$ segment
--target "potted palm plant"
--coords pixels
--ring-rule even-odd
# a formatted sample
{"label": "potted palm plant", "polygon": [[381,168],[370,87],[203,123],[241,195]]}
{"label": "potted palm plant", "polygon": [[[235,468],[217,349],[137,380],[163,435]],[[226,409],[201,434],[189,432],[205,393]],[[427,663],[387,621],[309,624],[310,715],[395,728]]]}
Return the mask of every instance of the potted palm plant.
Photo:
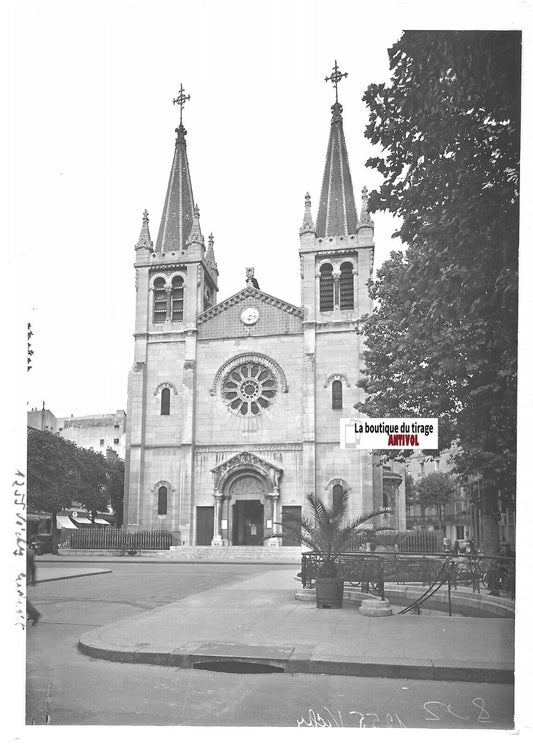
{"label": "potted palm plant", "polygon": [[342,604],[344,581],[339,575],[338,558],[353,543],[355,536],[368,537],[382,530],[366,524],[372,519],[383,514],[388,513],[388,509],[377,510],[363,514],[347,522],[348,495],[346,491],[329,509],[318,497],[308,493],[306,499],[311,511],[311,518],[303,517],[295,524],[284,524],[280,534],[275,536],[296,538],[313,552],[319,555],[320,559],[316,580],[316,592],[317,608],[340,608]]}

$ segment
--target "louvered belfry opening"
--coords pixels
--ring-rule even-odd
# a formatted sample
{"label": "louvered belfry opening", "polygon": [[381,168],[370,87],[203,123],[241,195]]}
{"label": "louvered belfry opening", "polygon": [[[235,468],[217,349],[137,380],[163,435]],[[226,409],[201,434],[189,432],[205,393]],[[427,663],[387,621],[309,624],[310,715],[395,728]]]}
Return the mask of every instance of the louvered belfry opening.
{"label": "louvered belfry opening", "polygon": [[184,282],[183,277],[177,276],[173,278],[172,282],[171,305],[172,321],[183,321],[184,290]]}
{"label": "louvered belfry opening", "polygon": [[324,264],[320,270],[320,311],[332,311],[334,306],[334,295],[333,272],[333,268],[331,264]]}
{"label": "louvered belfry opening", "polygon": [[341,264],[340,271],[340,310],[350,310],[354,308],[354,298],[353,275],[353,265],[349,262],[345,262]]}
{"label": "louvered belfry opening", "polygon": [[153,323],[163,323],[166,318],[167,303],[166,299],[165,280],[161,277],[155,279],[154,284],[154,295],[153,318]]}

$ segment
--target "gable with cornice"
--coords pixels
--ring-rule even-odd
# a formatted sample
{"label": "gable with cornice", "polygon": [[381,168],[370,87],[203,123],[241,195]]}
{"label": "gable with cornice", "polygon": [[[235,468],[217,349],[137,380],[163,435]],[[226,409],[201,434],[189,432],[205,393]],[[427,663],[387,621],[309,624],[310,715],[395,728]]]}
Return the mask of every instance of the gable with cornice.
{"label": "gable with cornice", "polygon": [[[198,318],[198,339],[261,336],[272,336],[301,333],[303,313],[302,309],[266,293],[252,286],[248,286],[239,292],[201,314]],[[252,307],[257,311],[258,317],[256,322],[248,323],[243,322],[242,312]]]}

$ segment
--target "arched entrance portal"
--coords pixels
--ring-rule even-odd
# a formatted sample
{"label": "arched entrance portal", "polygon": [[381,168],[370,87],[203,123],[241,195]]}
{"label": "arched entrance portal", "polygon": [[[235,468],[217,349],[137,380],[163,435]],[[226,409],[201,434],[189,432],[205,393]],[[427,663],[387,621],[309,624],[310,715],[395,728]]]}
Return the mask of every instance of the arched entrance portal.
{"label": "arched entrance portal", "polygon": [[231,507],[231,532],[233,545],[262,545],[264,534],[264,503],[266,492],[265,484],[257,477],[248,474],[237,477],[229,486],[229,496]]}
{"label": "arched entrance portal", "polygon": [[279,484],[283,471],[279,466],[265,460],[257,454],[244,451],[232,456],[212,469],[214,484],[213,495],[215,502],[212,545],[264,545],[266,540],[271,544],[278,544],[279,538],[273,536],[278,519],[280,493]]}

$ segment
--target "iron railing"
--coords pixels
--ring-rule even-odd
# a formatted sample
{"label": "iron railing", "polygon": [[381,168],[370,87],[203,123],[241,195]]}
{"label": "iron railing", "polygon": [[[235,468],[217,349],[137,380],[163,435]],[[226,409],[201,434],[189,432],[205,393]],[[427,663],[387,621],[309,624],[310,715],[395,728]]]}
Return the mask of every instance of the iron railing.
{"label": "iron railing", "polygon": [[[515,559],[499,556],[469,555],[451,555],[447,553],[436,553],[416,555],[401,553],[357,553],[353,552],[340,554],[336,560],[339,577],[354,586],[360,586],[362,590],[368,592],[373,590],[383,596],[385,582],[400,584],[410,583],[433,584],[443,573],[444,566],[446,566],[446,578],[455,589],[459,586],[472,587],[473,592],[480,593],[482,586],[495,596],[503,592],[514,598],[515,586]],[[324,557],[317,553],[310,552],[302,554],[301,582],[304,587],[311,587],[319,574]]]}
{"label": "iron railing", "polygon": [[62,529],[61,534],[61,548],[82,549],[93,549],[116,550],[123,552],[136,552],[140,550],[167,550],[172,543],[172,533],[165,530],[146,530],[133,532],[122,529],[105,528],[101,529],[95,528],[79,528],[70,530]]}

